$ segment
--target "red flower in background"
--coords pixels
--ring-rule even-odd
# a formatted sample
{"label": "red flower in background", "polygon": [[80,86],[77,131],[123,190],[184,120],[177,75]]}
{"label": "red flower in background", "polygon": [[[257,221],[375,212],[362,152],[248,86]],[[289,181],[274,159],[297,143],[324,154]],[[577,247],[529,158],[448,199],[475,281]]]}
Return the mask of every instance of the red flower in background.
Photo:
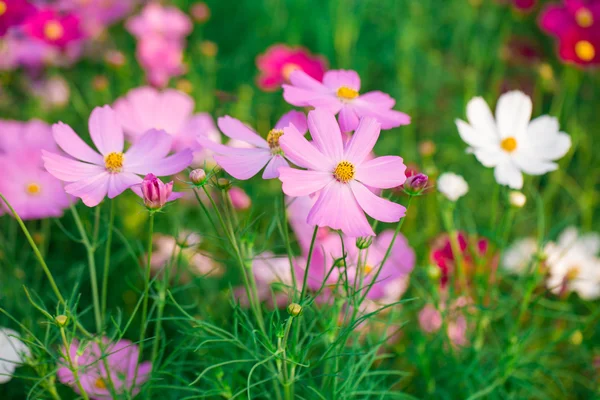
{"label": "red flower in background", "polygon": [[539,21],[541,29],[558,39],[558,51],[560,58],[564,61],[583,66],[600,64],[600,0],[565,0],[562,5],[554,4],[547,6],[542,13]]}
{"label": "red flower in background", "polygon": [[39,39],[49,44],[57,47],[64,48],[71,42],[81,39],[84,36],[80,26],[80,20],[75,14],[66,14],[62,15],[51,9],[44,9],[33,15],[25,21],[24,26],[25,31],[32,37]]}
{"label": "red flower in background", "polygon": [[256,64],[260,72],[257,83],[260,88],[265,91],[272,91],[277,89],[284,83],[289,82],[289,76],[294,70],[299,69],[318,81],[322,81],[323,76],[327,68],[327,60],[323,57],[314,55],[304,48],[294,48],[281,44],[276,44],[267,49],[265,53],[257,57]]}
{"label": "red flower in background", "polygon": [[10,27],[21,24],[27,17],[36,11],[35,7],[26,0],[0,0],[0,37],[5,35]]}

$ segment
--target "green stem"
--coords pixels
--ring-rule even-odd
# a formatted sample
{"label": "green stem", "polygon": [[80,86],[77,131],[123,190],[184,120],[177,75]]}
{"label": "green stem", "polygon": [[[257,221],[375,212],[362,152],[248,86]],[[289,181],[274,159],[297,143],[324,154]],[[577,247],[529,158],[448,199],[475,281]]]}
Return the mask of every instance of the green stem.
{"label": "green stem", "polygon": [[293,298],[295,298],[297,293],[297,280],[293,260],[293,254],[290,241],[288,225],[286,209],[285,198],[283,191],[282,190],[281,195],[282,219],[280,220],[279,227],[283,235],[289,262],[290,264],[290,270],[292,278],[292,282]]}
{"label": "green stem", "polygon": [[73,374],[74,378],[76,384],[79,389],[80,393],[85,400],[90,400],[86,392],[81,384],[78,372],[78,367],[73,362],[70,355],[70,345],[66,337],[64,327],[60,327],[60,331],[63,342],[66,359]]}
{"label": "green stem", "polygon": [[306,267],[304,273],[300,299],[302,301],[304,298],[306,290],[309,271],[311,260],[318,231],[319,227],[315,226],[311,240],[309,251],[307,258]]}
{"label": "green stem", "polygon": [[107,300],[108,282],[110,266],[112,235],[114,224],[114,200],[110,200],[110,208],[107,235],[105,247],[105,251],[103,271],[102,291],[101,304],[101,310],[102,320],[104,321],[106,316]]}

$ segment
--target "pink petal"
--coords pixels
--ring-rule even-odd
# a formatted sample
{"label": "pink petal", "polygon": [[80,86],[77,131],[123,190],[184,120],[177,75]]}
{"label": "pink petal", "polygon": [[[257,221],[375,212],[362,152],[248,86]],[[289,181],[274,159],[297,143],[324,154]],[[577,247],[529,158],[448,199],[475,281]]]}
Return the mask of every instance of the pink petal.
{"label": "pink petal", "polygon": [[187,149],[165,158],[144,160],[140,160],[135,164],[131,165],[127,164],[125,167],[125,172],[130,172],[143,175],[150,173],[152,173],[158,176],[166,176],[175,174],[182,171],[192,163],[193,157],[193,150]]}
{"label": "pink petal", "polygon": [[218,118],[218,126],[221,131],[230,138],[240,140],[261,148],[268,148],[268,143],[255,132],[240,121],[229,116]]}
{"label": "pink petal", "polygon": [[288,162],[283,156],[279,155],[274,155],[268,163],[263,173],[262,178],[265,179],[272,179],[280,177],[278,172],[279,168],[289,166]]}
{"label": "pink petal", "polygon": [[340,183],[336,181],[332,181],[320,191],[318,199],[310,211],[308,216],[307,223],[311,225],[317,225],[321,227],[329,227],[335,229],[340,229],[347,235],[351,237],[368,236],[374,236],[374,233],[359,205],[351,192],[349,185]]}
{"label": "pink petal", "polygon": [[396,102],[394,98],[387,94],[380,91],[372,91],[361,95],[356,99],[371,104],[377,104],[377,106],[383,109],[389,109],[393,108]]}
{"label": "pink petal", "polygon": [[358,115],[355,112],[350,105],[345,105],[340,111],[338,118],[339,120],[339,124],[341,131],[345,133],[353,131],[358,127],[359,121]]}
{"label": "pink petal", "polygon": [[[229,146],[218,143],[214,141],[209,138],[202,135],[198,135],[196,139],[202,148],[205,148],[219,154],[243,154],[249,147],[237,147]],[[254,148],[253,146],[249,148]]]}
{"label": "pink petal", "polygon": [[397,222],[405,215],[406,209],[404,206],[379,197],[373,193],[361,183],[356,181],[351,181],[350,184],[352,192],[360,206],[368,215],[377,220],[384,222]]}
{"label": "pink petal", "polygon": [[323,153],[312,144],[293,127],[284,128],[284,134],[279,138],[279,143],[284,152],[285,156],[291,161],[297,165],[306,168],[322,171],[333,171],[335,164],[334,162],[323,155]]}
{"label": "pink petal", "polygon": [[302,135],[306,134],[308,128],[306,115],[302,112],[298,111],[290,111],[282,116],[276,124],[274,129],[282,129],[292,124]]}
{"label": "pink petal", "polygon": [[336,90],[343,86],[359,91],[361,84],[360,78],[356,71],[350,70],[330,70],[325,73],[323,79],[323,84],[329,88]]}
{"label": "pink petal", "polygon": [[73,196],[81,198],[85,205],[89,207],[93,207],[99,204],[107,194],[110,175],[107,171],[94,176],[65,186],[65,191]]}
{"label": "pink petal", "polygon": [[265,149],[245,149],[244,153],[235,154],[219,155],[214,156],[215,161],[226,171],[235,178],[241,180],[246,180],[257,174],[269,161],[271,157],[270,151]]}
{"label": "pink petal", "polygon": [[60,122],[52,126],[52,131],[54,139],[61,149],[71,156],[80,160],[100,165],[104,165],[104,160],[102,156],[96,152],[90,147],[73,131],[71,127],[61,122]]}
{"label": "pink petal", "polygon": [[92,176],[103,173],[106,169],[102,166],[85,163],[43,150],[42,152],[42,156],[46,170],[56,178],[68,182],[73,182],[92,177]]}
{"label": "pink petal", "polygon": [[292,72],[290,76],[290,81],[292,85],[298,88],[311,90],[317,92],[328,93],[331,91],[320,82],[308,75],[307,73],[300,69],[299,69]]}
{"label": "pink petal", "polygon": [[130,173],[119,173],[115,174],[110,174],[108,185],[108,197],[111,199],[117,196],[132,186],[138,184],[142,183],[142,179],[140,176]]}
{"label": "pink petal", "polygon": [[113,152],[122,152],[124,145],[124,137],[122,127],[116,113],[107,105],[94,108],[90,116],[89,123],[89,130],[92,140],[102,155],[107,155]]}
{"label": "pink petal", "polygon": [[172,135],[176,135],[181,130],[185,123],[191,116],[194,109],[194,100],[188,95],[177,90],[171,89],[166,89],[161,94],[159,98],[158,107],[154,112],[156,113],[155,117],[156,125],[152,127],[159,129],[163,129]]}
{"label": "pink petal", "polygon": [[342,137],[339,126],[333,114],[321,109],[317,109],[309,112],[308,117],[308,126],[312,137],[316,145],[324,155],[336,162],[342,160],[344,150],[343,147]]}
{"label": "pink petal", "polygon": [[171,148],[172,141],[172,137],[162,130],[151,129],[142,135],[128,150],[125,154],[125,164],[136,164],[143,160],[152,159],[158,159],[166,157]]}
{"label": "pink petal", "polygon": [[342,107],[343,104],[334,93],[330,93],[300,88],[290,85],[286,85],[282,85],[284,90],[283,95],[285,101],[292,105],[300,107],[312,107],[325,109],[334,114],[338,113]]}
{"label": "pink petal", "polygon": [[379,137],[380,131],[380,125],[376,119],[368,117],[362,118],[356,131],[346,146],[344,158],[356,165],[362,164],[366,158],[367,159]]}
{"label": "pink petal", "polygon": [[279,168],[279,178],[282,182],[282,189],[285,194],[296,197],[309,195],[314,193],[321,189],[335,179],[330,172],[303,170],[295,169],[287,167]]}
{"label": "pink petal", "polygon": [[379,95],[375,96],[372,94],[369,96],[360,96],[352,102],[352,105],[359,117],[364,117],[368,116],[376,118],[381,125],[381,129],[389,129],[403,125],[406,125],[410,123],[410,118],[407,114],[387,108],[383,107],[381,103],[382,99]]}
{"label": "pink petal", "polygon": [[400,186],[405,182],[406,178],[405,174],[406,168],[401,157],[395,156],[384,156],[370,160],[359,165],[356,169],[355,179],[368,186],[383,189],[391,188]]}

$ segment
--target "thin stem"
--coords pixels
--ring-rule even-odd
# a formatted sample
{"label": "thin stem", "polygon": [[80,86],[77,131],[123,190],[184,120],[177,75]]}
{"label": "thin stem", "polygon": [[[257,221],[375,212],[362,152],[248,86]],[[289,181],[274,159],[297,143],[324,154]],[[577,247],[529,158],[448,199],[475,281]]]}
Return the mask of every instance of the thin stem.
{"label": "thin stem", "polygon": [[105,248],[104,262],[103,271],[102,292],[101,303],[101,310],[102,320],[105,320],[107,304],[107,295],[111,253],[112,233],[114,225],[114,200],[110,200],[110,206],[108,227]]}
{"label": "thin stem", "polygon": [[315,226],[311,240],[309,251],[307,257],[306,267],[304,272],[302,289],[301,292],[300,300],[302,301],[304,298],[306,290],[309,271],[311,260],[318,231],[319,227]]}
{"label": "thin stem", "polygon": [[290,269],[292,280],[293,298],[295,298],[297,293],[297,280],[293,260],[293,254],[289,234],[287,217],[285,199],[285,195],[282,190],[281,195],[282,218],[279,222],[279,228],[283,235],[287,253],[288,258],[290,265]]}
{"label": "thin stem", "polygon": [[64,327],[60,327],[60,331],[65,351],[65,355],[70,368],[73,374],[75,382],[82,396],[86,400],[90,400],[85,390],[81,384],[77,368],[73,362],[70,355],[70,345],[66,337],[65,331]]}

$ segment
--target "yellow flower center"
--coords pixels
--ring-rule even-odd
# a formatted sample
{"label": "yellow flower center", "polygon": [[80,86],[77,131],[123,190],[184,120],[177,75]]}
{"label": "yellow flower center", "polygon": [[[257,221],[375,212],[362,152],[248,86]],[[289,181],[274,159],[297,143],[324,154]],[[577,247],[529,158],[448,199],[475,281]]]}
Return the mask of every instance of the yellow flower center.
{"label": "yellow flower center", "polygon": [[583,28],[587,28],[594,24],[594,20],[593,15],[590,10],[584,7],[582,7],[576,12],[575,17],[576,21],[579,26]]}
{"label": "yellow flower center", "polygon": [[64,30],[62,26],[59,22],[52,20],[50,20],[45,24],[44,29],[44,34],[49,40],[53,40],[54,41],[59,39],[63,36],[64,32]]}
{"label": "yellow flower center", "polygon": [[342,183],[346,183],[353,179],[355,174],[355,168],[353,164],[347,161],[340,161],[333,172],[335,179]]}
{"label": "yellow flower center", "polygon": [[583,61],[587,62],[593,60],[596,52],[594,47],[589,41],[583,40],[577,42],[575,46],[575,52],[578,57]]}
{"label": "yellow flower center", "polygon": [[571,266],[567,272],[566,276],[565,276],[567,281],[571,281],[575,279],[579,276],[580,272],[580,268],[577,266]]}
{"label": "yellow flower center", "polygon": [[351,100],[359,96],[359,92],[353,89],[346,86],[341,86],[337,91],[337,96],[342,100]]}
{"label": "yellow flower center", "polygon": [[364,266],[364,270],[366,276],[367,275],[374,269],[370,264],[369,266],[368,264]]}
{"label": "yellow flower center", "polygon": [[277,154],[281,153],[279,142],[280,137],[284,134],[284,131],[280,129],[273,129],[268,132],[267,139],[266,139],[270,149],[273,154]]}
{"label": "yellow flower center", "polygon": [[282,75],[286,81],[289,81],[291,74],[296,70],[302,69],[296,64],[292,63],[286,63],[282,68]]}
{"label": "yellow flower center", "polygon": [[514,151],[517,147],[517,142],[515,138],[513,137],[507,137],[501,141],[501,148],[510,153]]}
{"label": "yellow flower center", "polygon": [[107,387],[103,378],[99,377],[99,379],[98,377],[94,383],[94,386],[99,389],[107,389]]}
{"label": "yellow flower center", "polygon": [[113,152],[108,154],[105,158],[105,166],[108,171],[112,173],[121,172],[123,166],[123,162],[124,158],[123,153],[122,153]]}
{"label": "yellow flower center", "polygon": [[40,194],[41,192],[41,186],[37,183],[33,182],[26,185],[25,188],[26,193],[31,196],[36,196]]}
{"label": "yellow flower center", "polygon": [[1,16],[6,13],[7,7],[7,6],[5,2],[4,1],[0,1],[0,16]]}

